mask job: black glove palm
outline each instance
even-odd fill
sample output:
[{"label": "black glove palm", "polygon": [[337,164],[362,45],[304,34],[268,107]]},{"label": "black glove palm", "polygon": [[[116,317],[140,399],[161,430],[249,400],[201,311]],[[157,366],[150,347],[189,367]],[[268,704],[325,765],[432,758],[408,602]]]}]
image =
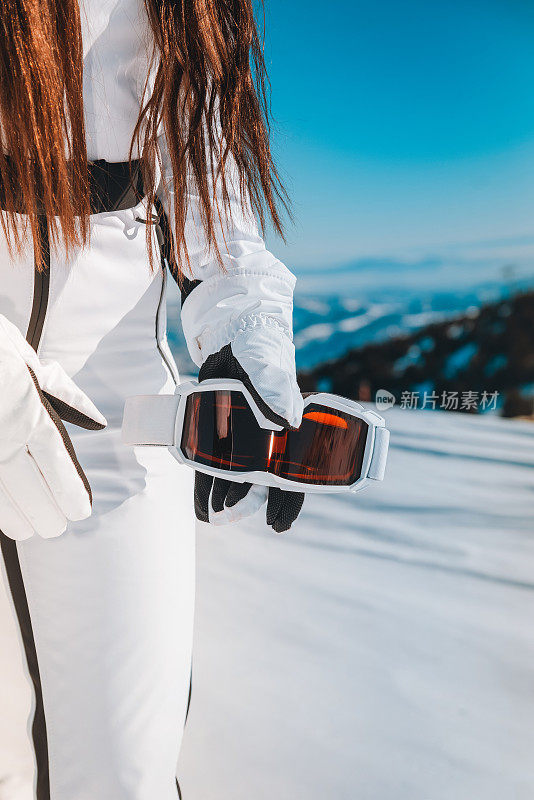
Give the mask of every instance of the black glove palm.
[{"label": "black glove palm", "polygon": [[[197,519],[209,523],[209,508],[211,499],[211,508],[215,513],[234,506],[247,495],[252,487],[251,483],[240,483],[211,476],[197,471],[195,475],[194,506]],[[287,421],[271,410],[262,398],[258,395],[247,374],[232,353],[231,345],[227,344],[217,353],[210,355],[199,370],[199,381],[216,378],[238,379],[247,387],[263,414],[271,421],[286,428],[290,427]],[[266,522],[276,533],[281,533],[289,529],[300,513],[304,499],[304,493],[283,490],[270,486],[268,493],[266,516]]]}]

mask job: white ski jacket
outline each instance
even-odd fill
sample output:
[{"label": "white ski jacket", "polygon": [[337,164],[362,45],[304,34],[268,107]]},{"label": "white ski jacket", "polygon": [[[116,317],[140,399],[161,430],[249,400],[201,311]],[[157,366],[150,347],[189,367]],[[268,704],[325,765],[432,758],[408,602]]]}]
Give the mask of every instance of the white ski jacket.
[{"label": "white ski jacket", "polygon": [[[292,301],[295,279],[292,273],[266,249],[252,214],[243,210],[243,205],[235,194],[231,199],[231,223],[218,230],[218,242],[224,265],[224,272],[203,237],[197,196],[191,191],[186,233],[191,269],[190,280],[201,281],[183,303],[182,323],[191,358],[198,365],[228,342],[259,393],[273,409],[295,426],[300,423],[302,403],[295,377],[294,348],[292,342]],[[150,74],[151,36],[143,0],[83,0],[82,21],[84,28],[84,96],[89,158],[104,158],[111,161],[126,160],[148,73],[148,87],[152,85],[154,70]],[[160,147],[163,169],[160,197],[171,220],[172,178],[169,160],[162,135]]]}]

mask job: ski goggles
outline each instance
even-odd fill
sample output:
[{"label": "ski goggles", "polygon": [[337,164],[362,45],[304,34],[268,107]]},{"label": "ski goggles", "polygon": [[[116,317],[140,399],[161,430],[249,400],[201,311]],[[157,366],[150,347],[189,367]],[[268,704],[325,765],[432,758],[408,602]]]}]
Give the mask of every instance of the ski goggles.
[{"label": "ski goggles", "polygon": [[358,491],[370,482],[383,480],[389,443],[389,432],[382,417],[358,403],[329,393],[313,393],[305,396],[302,423],[297,430],[286,430],[266,418],[243,383],[237,380],[211,379],[200,383],[189,381],[178,385],[174,395],[134,396],[126,400],[122,430],[122,441],[128,445],[165,445],[178,461],[204,473],[231,480],[306,492],[329,492]]}]

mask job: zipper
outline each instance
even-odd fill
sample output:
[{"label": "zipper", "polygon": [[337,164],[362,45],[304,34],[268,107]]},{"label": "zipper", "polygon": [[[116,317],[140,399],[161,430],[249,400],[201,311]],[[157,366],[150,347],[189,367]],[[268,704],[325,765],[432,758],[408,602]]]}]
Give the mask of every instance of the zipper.
[{"label": "zipper", "polygon": [[45,215],[39,215],[39,227],[42,252],[44,256],[44,268],[38,269],[36,261],[34,264],[34,283],[32,307],[26,337],[26,339],[36,352],[40,342],[48,305],[50,278],[50,244],[49,240],[47,219]]},{"label": "zipper", "polygon": [[175,366],[169,359],[162,345],[161,336],[161,315],[166,296],[167,271],[168,265],[166,258],[163,258],[162,273],[162,283],[160,297],[157,310],[155,323],[156,327],[156,342],[157,348],[162,359],[170,373],[176,386],[178,383],[178,377]]},{"label": "zipper", "polygon": [[[162,282],[160,296],[157,309],[155,323],[155,334],[157,350],[170,373],[176,386],[178,383],[178,375],[175,365],[169,359],[167,354],[162,346],[161,337],[161,315],[166,298],[167,270],[170,272],[170,268],[165,249],[172,245],[167,238],[160,222],[160,217],[151,214],[151,221],[155,226],[156,235],[160,252],[162,275]],[[144,224],[148,224],[148,220],[141,217],[135,217],[135,221]],[[155,205],[158,211],[160,210],[157,203],[161,201],[157,200]]]}]

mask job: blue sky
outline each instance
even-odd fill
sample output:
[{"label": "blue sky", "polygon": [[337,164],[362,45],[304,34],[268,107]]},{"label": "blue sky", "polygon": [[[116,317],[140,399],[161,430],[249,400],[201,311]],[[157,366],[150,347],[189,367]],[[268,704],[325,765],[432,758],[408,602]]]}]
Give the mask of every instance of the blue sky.
[{"label": "blue sky", "polygon": [[333,265],[368,255],[426,254],[459,243],[534,236],[534,5],[528,0],[431,1],[407,0],[341,0],[320,3],[314,0],[266,0],[266,53],[272,86],[272,106],[276,121],[274,147],[294,203],[296,226],[288,230],[288,247],[268,236],[269,244],[291,267]]}]

